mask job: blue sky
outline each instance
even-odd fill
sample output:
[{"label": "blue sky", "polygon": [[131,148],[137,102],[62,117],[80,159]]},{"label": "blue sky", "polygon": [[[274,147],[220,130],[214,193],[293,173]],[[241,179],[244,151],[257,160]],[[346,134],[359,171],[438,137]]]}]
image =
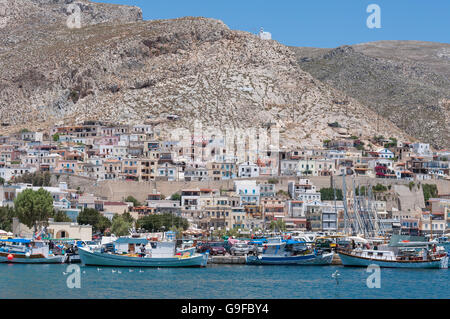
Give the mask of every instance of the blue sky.
[{"label": "blue sky", "polygon": [[[104,2],[129,5],[135,5],[143,9],[144,20],[177,18],[184,16],[200,16],[214,18],[222,20],[232,29],[257,33],[260,27],[271,33],[273,38],[283,44],[295,46],[328,47],[335,47],[346,44],[352,44],[382,40],[414,40],[450,43],[450,0],[331,0],[280,0],[276,1],[236,0],[117,0],[96,0],[96,2]],[[381,9],[381,29],[369,29],[366,25],[366,21],[370,13],[365,12],[368,4],[377,4]]]}]

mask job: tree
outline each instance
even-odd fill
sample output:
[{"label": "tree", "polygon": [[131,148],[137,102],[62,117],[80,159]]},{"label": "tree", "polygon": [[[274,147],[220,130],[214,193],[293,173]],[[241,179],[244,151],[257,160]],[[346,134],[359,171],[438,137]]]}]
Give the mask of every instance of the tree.
[{"label": "tree", "polygon": [[130,195],[131,196],[128,196],[125,200],[125,202],[129,202],[133,203],[133,206],[136,207],[143,205],[137,200],[137,199]]},{"label": "tree", "polygon": [[230,230],[226,232],[226,235],[230,237],[238,237],[239,235],[239,229],[237,228],[234,228],[230,229]]},{"label": "tree", "polygon": [[72,222],[72,219],[66,215],[67,214],[62,211],[54,211],[53,214],[53,218],[55,222]]},{"label": "tree", "polygon": [[58,142],[60,137],[61,136],[57,133],[53,135],[52,138],[54,142]]},{"label": "tree", "polygon": [[289,193],[283,190],[279,190],[276,194],[278,196],[283,197],[290,198],[290,197]]},{"label": "tree", "polygon": [[13,217],[16,217],[16,213],[14,209],[10,207],[0,207],[0,229],[10,232],[12,231],[12,221]]},{"label": "tree", "polygon": [[78,224],[83,225],[89,225],[93,226],[99,223],[101,213],[94,209],[87,208],[83,210],[82,210],[78,216],[77,219]]},{"label": "tree", "polygon": [[15,183],[22,183],[31,184],[34,186],[44,187],[45,186],[50,186],[51,176],[52,175],[48,172],[36,172],[32,173],[26,173],[21,176],[15,177],[14,180]]},{"label": "tree", "polygon": [[430,198],[434,198],[438,196],[438,192],[437,185],[433,184],[423,184],[422,187],[425,202],[429,200]]},{"label": "tree", "polygon": [[278,179],[274,178],[272,178],[268,180],[268,184],[278,184],[279,183]]},{"label": "tree", "polygon": [[272,231],[278,230],[276,231],[282,232],[286,230],[286,225],[284,221],[279,219],[280,220],[272,221],[271,222],[269,226]]},{"label": "tree", "polygon": [[172,195],[170,199],[176,201],[181,201],[181,195],[178,193],[176,193]]},{"label": "tree", "polygon": [[387,187],[381,184],[378,184],[372,188],[374,192],[384,192],[388,190]]},{"label": "tree", "polygon": [[129,229],[132,228],[132,224],[127,218],[122,215],[115,214],[112,220],[111,231],[113,233],[117,236],[121,236],[128,235],[129,233]]},{"label": "tree", "polygon": [[360,196],[362,196],[366,194],[366,187],[364,186],[360,186],[362,187],[357,187],[355,190],[355,195]]},{"label": "tree", "polygon": [[111,227],[112,224],[110,220],[106,217],[102,215],[101,215],[99,220],[95,228],[94,227],[95,231],[98,231],[102,233],[105,233],[106,230]]},{"label": "tree", "polygon": [[142,228],[148,231],[156,231],[169,230],[172,226],[184,228],[182,230],[187,230],[189,226],[189,222],[185,219],[181,217],[176,216],[170,213],[164,213],[166,214],[149,215],[142,218],[137,221],[137,228]]},{"label": "tree", "polygon": [[129,212],[124,212],[121,216],[124,220],[132,225],[134,225],[135,220],[131,215]]},{"label": "tree", "polygon": [[328,126],[331,127],[335,128],[339,128],[341,127],[339,123],[336,121],[332,123],[328,123]]},{"label": "tree", "polygon": [[41,188],[37,191],[33,191],[32,189],[27,189],[20,193],[16,198],[14,202],[14,205],[16,209],[19,220],[30,228],[34,227],[36,231],[36,227],[42,224],[47,224],[48,218],[52,216],[53,212],[53,199],[51,194],[47,191]]},{"label": "tree", "polygon": [[[321,196],[321,200],[334,200],[334,189],[332,188],[321,188],[320,190]],[[336,189],[336,200],[343,200],[343,196],[342,191],[341,189]]]},{"label": "tree", "polygon": [[172,226],[169,230],[175,232],[176,234],[176,238],[178,239],[182,239],[183,235],[183,233],[184,229],[181,227]]},{"label": "tree", "polygon": [[4,179],[0,177],[0,185],[4,185],[5,183],[5,179]]},{"label": "tree", "polygon": [[95,232],[100,231],[102,234],[107,228],[111,227],[111,221],[96,210],[94,209],[87,208],[80,212],[79,217],[78,215],[77,222],[81,225],[90,225],[94,228],[93,229]]},{"label": "tree", "polygon": [[390,142],[385,144],[384,147],[389,148],[396,147],[398,143],[397,139],[392,137],[388,138],[392,141]]}]

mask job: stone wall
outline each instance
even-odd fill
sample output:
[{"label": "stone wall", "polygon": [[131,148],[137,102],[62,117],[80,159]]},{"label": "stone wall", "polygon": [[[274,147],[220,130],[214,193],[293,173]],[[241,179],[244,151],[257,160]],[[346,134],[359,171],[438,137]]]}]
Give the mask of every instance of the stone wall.
[{"label": "stone wall", "polygon": [[[163,181],[140,182],[124,181],[106,181],[96,182],[91,179],[72,176],[60,177],[60,181],[64,181],[68,182],[69,187],[76,189],[78,186],[83,191],[91,193],[109,200],[118,201],[122,200],[131,194],[140,201],[144,201],[150,193],[157,191],[168,197],[182,189],[193,188],[233,189],[234,181],[230,180],[201,182]],[[408,185],[409,181],[396,180],[392,179],[378,179],[366,177],[355,177],[355,185],[363,186],[380,184],[387,185]],[[440,180],[431,180],[427,181],[415,182],[415,185],[422,184],[436,184],[438,188],[439,194],[450,194],[450,181]],[[316,176],[314,177],[308,177],[311,181],[318,189],[331,186],[331,177]],[[276,191],[283,190],[287,192],[289,182],[297,180],[297,177],[279,177],[275,189]],[[336,188],[342,188],[343,180],[343,176],[336,176],[334,179]],[[347,191],[353,187],[353,177],[347,175],[346,179]],[[257,182],[267,182],[268,178],[257,178]]]}]

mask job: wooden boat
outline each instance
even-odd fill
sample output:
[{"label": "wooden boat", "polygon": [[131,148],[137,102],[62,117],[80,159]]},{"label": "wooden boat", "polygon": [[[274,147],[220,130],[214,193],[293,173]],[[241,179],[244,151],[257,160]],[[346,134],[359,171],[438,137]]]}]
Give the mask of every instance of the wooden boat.
[{"label": "wooden boat", "polygon": [[338,250],[337,252],[344,266],[362,267],[366,267],[374,264],[386,268],[448,268],[448,257],[446,252],[442,250],[433,251],[427,247],[430,243],[420,243],[414,242],[412,243],[404,243],[404,245],[397,247],[389,247],[387,246],[376,249],[364,249],[360,248],[349,250]]},{"label": "wooden boat", "polygon": [[264,248],[263,253],[256,256],[246,256],[246,264],[259,265],[329,265],[332,263],[334,252],[327,253],[316,250],[309,249],[304,242],[300,242],[292,240],[275,242],[264,244]]},{"label": "wooden boat", "polygon": [[5,263],[14,263],[37,264],[63,263],[65,259],[65,255],[54,255],[49,249],[48,244],[42,241],[34,241],[27,239],[9,239],[5,240],[1,240],[0,255],[0,262]]},{"label": "wooden boat", "polygon": [[[208,258],[208,254],[194,254],[192,249],[182,254],[177,254],[175,246],[175,242],[150,242],[145,239],[137,238],[119,238],[114,244],[114,251],[108,252],[100,250],[94,251],[87,247],[80,247],[78,250],[82,263],[86,265],[97,266],[126,267],[206,267]],[[136,245],[151,245],[151,251],[147,250],[140,252]],[[129,248],[124,250],[123,246]]]}]

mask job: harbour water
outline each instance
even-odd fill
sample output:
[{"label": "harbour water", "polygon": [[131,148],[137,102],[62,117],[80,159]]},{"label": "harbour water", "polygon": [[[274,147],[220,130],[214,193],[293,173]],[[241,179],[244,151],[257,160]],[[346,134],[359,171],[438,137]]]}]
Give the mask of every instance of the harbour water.
[{"label": "harbour water", "polygon": [[[76,299],[103,298],[186,299],[236,299],[285,298],[289,299],[306,298],[322,299],[337,298],[355,298],[370,299],[386,298],[391,299],[414,298],[450,298],[448,283],[450,279],[450,271],[445,269],[381,269],[381,288],[367,288],[367,279],[371,274],[364,268],[348,268],[340,266],[259,266],[237,265],[209,265],[205,268],[103,268],[80,266],[81,288],[68,288],[67,283],[68,274],[67,265],[61,264],[52,265],[0,264],[0,298],[72,298]],[[331,276],[337,269],[340,275],[337,280]]]}]

